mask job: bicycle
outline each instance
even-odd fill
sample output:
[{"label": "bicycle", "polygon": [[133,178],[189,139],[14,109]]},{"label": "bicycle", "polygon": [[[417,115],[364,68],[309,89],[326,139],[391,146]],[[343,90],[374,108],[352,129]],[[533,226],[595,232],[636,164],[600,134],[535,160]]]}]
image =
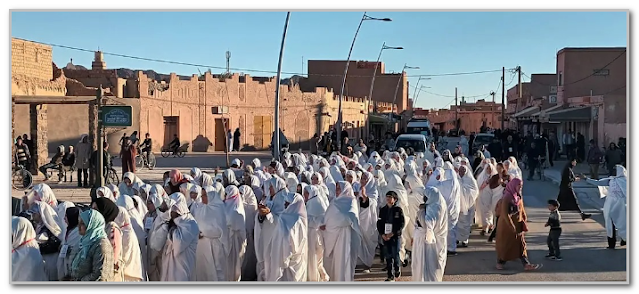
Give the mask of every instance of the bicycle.
[{"label": "bicycle", "polygon": [[27,170],[25,166],[20,164],[14,165],[12,176],[12,187],[17,190],[22,191],[29,189],[33,183],[33,176],[29,170]]},{"label": "bicycle", "polygon": [[169,157],[170,156],[182,158],[185,156],[189,146],[189,143],[186,143],[177,148],[175,152],[172,148],[164,147],[162,148],[161,152],[161,156],[165,158]]},{"label": "bicycle", "polygon": [[141,169],[145,167],[146,167],[150,170],[154,169],[156,165],[156,159],[153,153],[152,152],[148,153],[150,154],[150,158],[147,158],[146,153],[142,152],[137,154],[135,160],[137,169]]},{"label": "bicycle", "polygon": [[[120,182],[117,172],[114,168],[112,163],[111,161],[106,168],[106,172],[104,176],[105,181],[105,185],[112,184],[118,186]],[[116,158],[118,157],[114,156],[111,159]]]}]

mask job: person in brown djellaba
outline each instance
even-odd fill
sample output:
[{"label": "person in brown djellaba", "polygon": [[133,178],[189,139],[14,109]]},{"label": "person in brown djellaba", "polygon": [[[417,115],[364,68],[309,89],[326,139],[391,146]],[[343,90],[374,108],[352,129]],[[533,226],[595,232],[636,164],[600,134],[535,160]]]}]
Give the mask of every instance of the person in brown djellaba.
[{"label": "person in brown djellaba", "polygon": [[135,173],[136,171],[135,158],[137,154],[137,150],[129,138],[124,138],[120,153],[122,164],[122,174],[129,172]]},{"label": "person in brown djellaba", "polygon": [[502,198],[498,203],[496,211],[499,217],[497,228],[496,248],[497,258],[497,262],[496,269],[502,270],[507,261],[520,260],[527,272],[541,268],[542,264],[531,264],[528,258],[525,238],[525,234],[528,230],[527,222],[527,218],[521,194],[523,183],[520,178],[513,178],[507,185]]}]

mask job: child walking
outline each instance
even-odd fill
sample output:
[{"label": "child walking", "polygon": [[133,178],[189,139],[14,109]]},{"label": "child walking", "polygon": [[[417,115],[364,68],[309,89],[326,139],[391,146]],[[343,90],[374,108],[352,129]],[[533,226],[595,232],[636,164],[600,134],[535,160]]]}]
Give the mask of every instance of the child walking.
[{"label": "child walking", "polygon": [[549,249],[549,253],[545,257],[558,261],[562,260],[560,249],[559,240],[562,232],[561,223],[561,216],[558,210],[560,203],[556,200],[548,200],[548,207],[550,214],[547,222],[544,227],[550,227],[549,232],[547,239],[547,244]]}]

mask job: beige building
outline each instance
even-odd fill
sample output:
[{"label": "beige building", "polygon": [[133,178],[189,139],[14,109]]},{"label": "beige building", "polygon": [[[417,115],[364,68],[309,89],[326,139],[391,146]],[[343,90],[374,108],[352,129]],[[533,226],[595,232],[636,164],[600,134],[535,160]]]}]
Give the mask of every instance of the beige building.
[{"label": "beige building", "polygon": [[[275,78],[233,74],[228,77],[207,73],[201,76],[194,75],[187,80],[172,73],[167,81],[156,81],[139,71],[134,77],[120,78],[116,69],[108,69],[101,53],[97,51],[90,70],[71,64],[60,70],[52,61],[52,47],[13,39],[12,44],[12,96],[25,100],[25,96],[38,98],[40,103],[31,105],[16,103],[12,109],[13,121],[13,135],[28,133],[36,140],[38,133],[48,147],[48,152],[53,152],[58,145],[76,144],[82,134],[91,134],[92,123],[90,117],[94,117],[89,104],[46,104],[47,101],[67,100],[65,98],[95,96],[98,87],[104,87],[107,104],[131,105],[133,109],[133,126],[129,128],[107,129],[110,152],[118,153],[118,141],[122,134],[138,131],[142,138],[147,131],[154,140],[153,151],[158,151],[173,139],[173,134],[177,134],[183,143],[191,144],[190,151],[223,151],[226,130],[239,128],[241,133],[240,142],[244,150],[262,150],[268,148],[274,128]],[[324,86],[303,92],[297,84],[281,85],[280,98],[280,127],[294,148],[309,148],[309,139],[316,133],[320,134],[327,131],[335,124],[338,104],[337,96]],[[344,125],[353,137],[358,137],[365,123],[368,105],[364,98],[345,97],[343,105]],[[390,108],[390,103],[379,103],[380,108]]]}]

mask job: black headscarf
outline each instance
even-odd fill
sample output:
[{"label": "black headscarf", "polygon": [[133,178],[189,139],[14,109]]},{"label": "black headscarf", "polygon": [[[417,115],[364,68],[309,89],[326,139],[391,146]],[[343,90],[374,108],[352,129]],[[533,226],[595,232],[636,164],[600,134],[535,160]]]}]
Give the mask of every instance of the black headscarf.
[{"label": "black headscarf", "polygon": [[111,222],[115,220],[119,213],[119,209],[117,205],[112,201],[109,199],[101,197],[102,198],[98,198],[93,202],[96,203],[97,209],[103,216],[105,220],[105,224]]},{"label": "black headscarf", "polygon": [[66,209],[66,216],[68,223],[67,231],[71,231],[72,230],[78,226],[80,210],[78,207],[70,207]]}]

